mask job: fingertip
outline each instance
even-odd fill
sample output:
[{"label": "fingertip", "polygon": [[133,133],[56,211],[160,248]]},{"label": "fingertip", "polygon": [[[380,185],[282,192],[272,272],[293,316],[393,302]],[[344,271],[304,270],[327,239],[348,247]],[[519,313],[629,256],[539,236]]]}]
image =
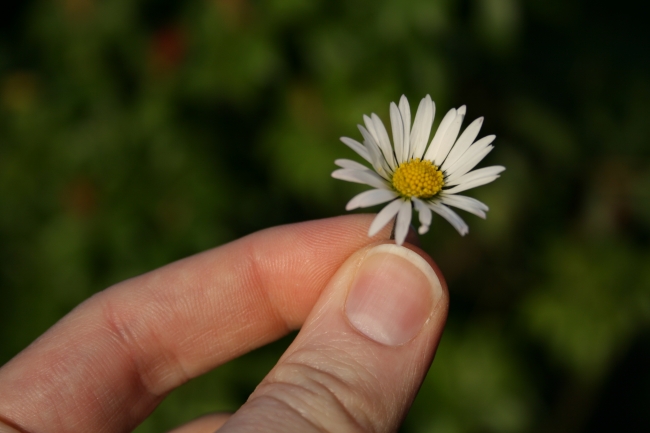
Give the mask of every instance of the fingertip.
[{"label": "fingertip", "polygon": [[397,428],[421,384],[440,340],[447,313],[448,297],[446,285],[438,268],[429,255],[416,245],[406,244],[399,246],[389,241],[380,241],[357,251],[346,260],[332,278],[296,338],[277,364],[227,426],[234,431],[263,425],[274,431],[390,431]]}]

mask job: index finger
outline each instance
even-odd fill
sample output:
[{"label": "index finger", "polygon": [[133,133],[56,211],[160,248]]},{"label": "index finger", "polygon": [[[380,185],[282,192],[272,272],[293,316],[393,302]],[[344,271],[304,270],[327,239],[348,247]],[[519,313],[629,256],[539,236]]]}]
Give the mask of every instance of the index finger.
[{"label": "index finger", "polygon": [[169,391],[190,379],[250,350],[276,339],[301,325],[326,284],[342,263],[355,251],[380,239],[388,238],[389,228],[370,240],[366,235],[373,215],[352,215],[268,229],[215,249],[179,261],[116,285],[92,297],[76,308],[0,370],[0,422],[27,431],[89,431],[102,432],[130,430],[145,418]]}]

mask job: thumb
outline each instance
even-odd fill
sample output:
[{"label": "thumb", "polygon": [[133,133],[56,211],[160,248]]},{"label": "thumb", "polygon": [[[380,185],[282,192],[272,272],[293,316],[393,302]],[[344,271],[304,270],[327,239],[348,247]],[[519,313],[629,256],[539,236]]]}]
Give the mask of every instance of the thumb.
[{"label": "thumb", "polygon": [[323,432],[396,431],[412,402],[430,365],[445,323],[448,305],[448,293],[433,269],[433,263],[424,252],[414,247],[402,247],[391,244],[383,244],[359,251],[348,259],[330,281],[293,343],[245,404],[222,428],[219,432],[278,431]]}]

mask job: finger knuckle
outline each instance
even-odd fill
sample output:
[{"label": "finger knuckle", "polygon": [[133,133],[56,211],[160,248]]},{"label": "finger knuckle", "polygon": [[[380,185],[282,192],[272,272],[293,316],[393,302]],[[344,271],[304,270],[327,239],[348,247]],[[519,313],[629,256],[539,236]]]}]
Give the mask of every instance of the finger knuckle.
[{"label": "finger knuckle", "polygon": [[372,432],[377,431],[375,422],[378,417],[374,416],[387,408],[380,407],[382,399],[377,398],[377,378],[364,366],[346,353],[330,347],[323,350],[296,351],[277,366],[250,398],[275,398],[292,408],[292,414],[305,418],[322,431],[343,432]]}]

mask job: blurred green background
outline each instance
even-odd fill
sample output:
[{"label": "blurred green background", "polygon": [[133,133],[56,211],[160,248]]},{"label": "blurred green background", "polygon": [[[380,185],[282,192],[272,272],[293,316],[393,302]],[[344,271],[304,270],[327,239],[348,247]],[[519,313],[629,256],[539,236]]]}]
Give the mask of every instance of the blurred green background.
[{"label": "blurred green background", "polygon": [[[355,125],[371,111],[388,120],[388,104],[406,93],[414,106],[428,92],[437,103],[438,114],[467,103],[469,120],[486,115],[482,135],[497,134],[496,148],[482,165],[503,164],[508,168],[500,180],[470,193],[492,207],[486,221],[464,214],[472,231],[463,239],[439,217],[421,242],[446,274],[452,298],[449,321],[436,360],[403,427],[404,432],[470,433],[650,431],[650,34],[642,1],[482,0],[164,0],[31,0],[0,5],[0,364],[7,361],[82,300],[113,283],[269,226],[343,214],[346,201],[363,187],[330,179],[334,158],[354,156],[337,138],[343,135],[360,138]],[[136,432],[160,432],[206,412],[238,408],[291,340],[286,338],[191,382],[174,392]]]}]

